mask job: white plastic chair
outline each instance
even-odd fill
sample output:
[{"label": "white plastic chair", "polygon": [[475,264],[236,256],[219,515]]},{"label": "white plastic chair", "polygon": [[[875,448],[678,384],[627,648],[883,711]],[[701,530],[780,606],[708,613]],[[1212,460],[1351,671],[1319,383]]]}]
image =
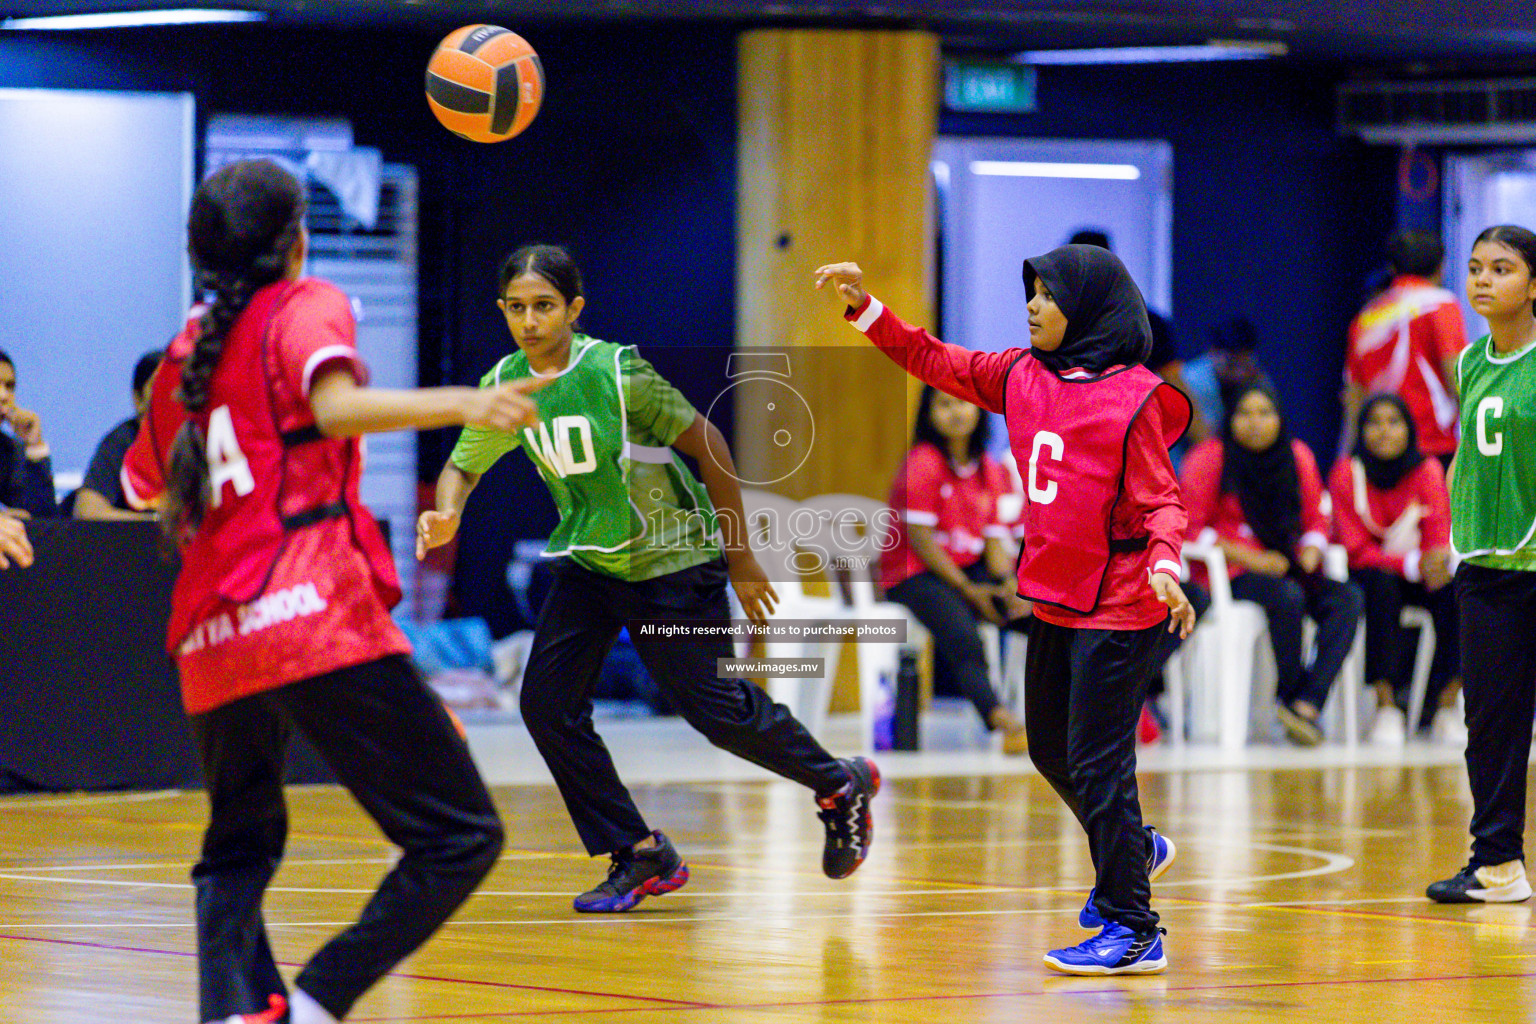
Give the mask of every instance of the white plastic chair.
[{"label": "white plastic chair", "polygon": [[898,603],[878,599],[875,584],[885,531],[880,520],[889,513],[883,501],[850,494],[827,494],[805,499],[799,507],[814,516],[817,528],[813,536],[806,538],[806,545],[826,560],[824,575],[833,594],[843,599],[847,616],[854,619],[884,619],[902,621],[907,625],[905,644],[878,642],[859,643],[855,648],[859,686],[860,734],[866,749],[874,749],[875,712],[880,700],[882,674],[894,685],[903,648],[918,648],[929,642],[929,633],[908,609]]},{"label": "white plastic chair", "polygon": [[[1251,731],[1255,684],[1264,684],[1272,692],[1275,675],[1272,656],[1268,654],[1268,624],[1262,606],[1232,598],[1226,560],[1218,545],[1184,544],[1184,559],[1205,564],[1211,593],[1211,608],[1188,642],[1191,648],[1184,665],[1195,664],[1195,670],[1170,679],[1170,700],[1177,714],[1183,695],[1173,693],[1176,681],[1181,691],[1190,683],[1190,734],[1202,740],[1216,739],[1224,750],[1243,749]],[[1359,741],[1359,707],[1363,684],[1362,630],[1358,632],[1323,711],[1331,723],[1341,716],[1343,721],[1339,731],[1346,745],[1353,748]],[[1331,579],[1347,579],[1347,554],[1336,544],[1325,553],[1325,571]],[[1310,620],[1304,647],[1310,643]]]},{"label": "white plastic chair", "polygon": [[[1196,673],[1201,671],[1201,642],[1215,643],[1208,633],[1202,635],[1202,629],[1208,629],[1211,621],[1208,611],[1206,616],[1201,618],[1189,637],[1184,640],[1164,667],[1163,674],[1166,685],[1165,698],[1169,724],[1168,734],[1170,746],[1180,747],[1185,744],[1188,733],[1186,714],[1186,700]],[[1189,582],[1190,574],[1188,556],[1181,559],[1181,581]],[[1223,568],[1226,563],[1221,559]]]},{"label": "white plastic chair", "polygon": [[[892,514],[882,501],[851,494],[826,494],[802,500],[801,507],[814,513],[822,527],[813,541],[831,558],[841,559],[842,571],[827,573],[833,589],[846,597],[852,618],[901,618],[907,623],[906,644],[868,643],[856,647],[860,685],[861,734],[868,745],[873,743],[874,711],[879,699],[882,674],[894,682],[902,649],[920,649],[931,641],[930,633],[903,604],[877,599],[875,583],[882,544],[881,516]],[[1013,633],[1004,638],[1003,631],[991,623],[977,624],[987,662],[990,682],[1004,703],[1022,719],[1025,637]]]},{"label": "white plastic chair", "polygon": [[[780,599],[772,618],[808,620],[819,625],[833,623],[850,618],[846,604],[835,596],[824,597],[807,593],[795,560],[797,549],[792,521],[801,507],[794,500],[766,491],[743,488],[742,495],[750,544]],[[841,648],[840,642],[822,639],[794,640],[773,639],[764,641],[764,656],[778,658],[824,658],[825,672],[821,679],[767,678],[767,691],[774,701],[785,704],[814,736],[823,735]]]},{"label": "white plastic chair", "polygon": [[[1365,690],[1364,671],[1364,630],[1363,621],[1357,625],[1351,648],[1330,691],[1323,713],[1328,722],[1330,731],[1336,731],[1341,716],[1344,744],[1351,750],[1358,745],[1360,738],[1360,709]],[[1330,544],[1325,552],[1323,567],[1326,576],[1334,581],[1347,582],[1349,578],[1347,550],[1340,544]],[[1307,646],[1311,643],[1310,630],[1307,634]]]},{"label": "white plastic chair", "polygon": [[1419,633],[1410,689],[1407,732],[1410,738],[1416,734],[1422,715],[1427,693],[1428,684],[1438,640],[1433,617],[1429,610],[1413,605],[1404,605],[1399,621],[1404,629],[1417,629]]}]

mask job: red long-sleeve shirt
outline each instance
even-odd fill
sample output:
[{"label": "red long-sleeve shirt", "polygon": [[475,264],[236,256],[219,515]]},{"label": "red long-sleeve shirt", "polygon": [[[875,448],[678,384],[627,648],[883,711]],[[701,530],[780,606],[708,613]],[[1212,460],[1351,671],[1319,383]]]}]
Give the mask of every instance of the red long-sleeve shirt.
[{"label": "red long-sleeve shirt", "polygon": [[[1448,490],[1439,460],[1427,458],[1389,490],[1377,489],[1361,476],[1359,491],[1350,456],[1337,460],[1330,474],[1329,488],[1332,498],[1336,539],[1348,550],[1350,568],[1373,568],[1388,571],[1414,582],[1420,581],[1419,563],[1422,552],[1449,547],[1451,525]],[[1389,552],[1384,544],[1388,532],[1413,503],[1422,510],[1418,525],[1419,542],[1415,547]]]},{"label": "red long-sleeve shirt", "polygon": [[[1148,628],[1163,620],[1168,613],[1148,584],[1148,569],[1159,570],[1178,576],[1186,514],[1163,434],[1159,402],[1147,402],[1129,427],[1121,499],[1115,507],[1111,528],[1112,536],[1148,536],[1146,551],[1111,554],[1097,609],[1085,615],[1037,602],[1034,614],[1046,622],[1066,627],[1131,630]],[[1017,348],[1002,352],[980,352],[941,342],[924,329],[907,324],[872,296],[857,310],[850,310],[845,316],[883,352],[919,380],[991,412],[1006,414],[1004,398],[1009,370],[1026,349]],[[1027,462],[1030,453],[1014,453],[1017,460]]]},{"label": "red long-sleeve shirt", "polygon": [[1458,356],[1467,344],[1462,318],[1453,293],[1424,279],[1404,274],[1395,278],[1385,292],[1371,300],[1350,325],[1344,378],[1368,393],[1385,392],[1402,396],[1418,429],[1420,450],[1438,456],[1456,451],[1458,422],[1454,382],[1443,379],[1443,363]]},{"label": "red long-sleeve shirt", "polygon": [[[1224,458],[1222,440],[1210,439],[1196,446],[1185,457],[1180,475],[1188,511],[1187,537],[1202,544],[1217,538],[1254,551],[1266,550],[1248,524],[1236,493],[1222,493],[1220,487]],[[1321,506],[1323,489],[1320,473],[1313,453],[1303,441],[1293,439],[1291,443],[1296,462],[1301,504],[1302,535],[1296,551],[1281,553],[1294,562],[1300,549],[1308,547],[1326,548],[1330,528]],[[1228,563],[1228,574],[1234,578],[1245,571],[1234,563]],[[1202,582],[1206,578],[1203,566],[1194,565],[1194,572]]]}]

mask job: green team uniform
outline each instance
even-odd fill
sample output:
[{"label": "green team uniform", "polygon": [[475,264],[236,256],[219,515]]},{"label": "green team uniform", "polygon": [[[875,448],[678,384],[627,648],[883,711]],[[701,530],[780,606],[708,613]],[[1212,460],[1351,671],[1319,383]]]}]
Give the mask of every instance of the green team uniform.
[{"label": "green team uniform", "polygon": [[1451,497],[1453,547],[1466,561],[1489,569],[1536,571],[1536,420],[1536,344],[1502,357],[1494,352],[1489,336],[1463,350],[1456,366],[1461,407],[1461,440],[1457,451]]},{"label": "green team uniform", "polygon": [[[504,453],[523,447],[558,505],[560,519],[544,553],[546,557],[567,556],[592,571],[633,583],[686,569],[721,556],[714,510],[705,489],[670,445],[695,421],[696,409],[630,346],[622,346],[577,334],[572,340],[568,366],[535,396],[541,423],[511,432],[465,427],[450,458],[455,467],[478,476],[490,468]],[[534,375],[520,350],[503,358],[480,382],[484,388]]]}]

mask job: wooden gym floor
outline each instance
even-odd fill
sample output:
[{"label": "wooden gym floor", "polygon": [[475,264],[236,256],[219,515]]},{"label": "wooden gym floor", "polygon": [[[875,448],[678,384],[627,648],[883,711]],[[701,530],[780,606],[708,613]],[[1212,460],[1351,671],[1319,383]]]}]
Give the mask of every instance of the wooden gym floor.
[{"label": "wooden gym floor", "polygon": [[[1159,977],[1096,980],[1053,976],[1040,965],[1042,951],[1082,939],[1074,919],[1091,879],[1084,842],[1041,778],[1025,771],[951,778],[924,774],[923,754],[889,759],[887,786],[875,803],[877,839],[872,857],[850,881],[832,882],[819,874],[820,830],[805,792],[783,781],[749,780],[634,785],[635,795],[655,825],[667,829],[692,865],[691,884],[626,916],[579,916],[569,898],[601,877],[603,864],[583,857],[550,785],[497,785],[497,798],[512,833],[504,860],[452,923],[357,1006],[352,1022],[563,1020],[719,1024],[978,1021],[1272,1022],[1530,1021],[1536,1013],[1536,940],[1529,906],[1437,907],[1422,899],[1424,884],[1462,865],[1468,804],[1464,770],[1455,764],[1156,771],[1141,778],[1147,818],[1178,841],[1178,861],[1153,892],[1168,931],[1169,972]],[[185,1024],[196,1021],[189,867],[205,810],[199,792],[9,798],[0,802],[0,1012],[5,1024]],[[278,958],[294,966],[357,911],[391,852],[342,791],[322,787],[290,790],[293,827],[288,860],[266,902]]]}]

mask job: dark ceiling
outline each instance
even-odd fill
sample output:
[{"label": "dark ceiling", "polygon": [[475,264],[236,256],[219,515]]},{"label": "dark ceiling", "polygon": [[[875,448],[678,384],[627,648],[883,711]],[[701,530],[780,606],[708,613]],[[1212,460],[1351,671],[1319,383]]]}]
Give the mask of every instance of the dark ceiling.
[{"label": "dark ceiling", "polygon": [[1485,65],[1536,59],[1536,16],[1526,4],[1431,0],[975,0],[918,3],[901,0],[787,0],[765,3],[742,0],[701,0],[689,3],[660,0],[223,0],[0,0],[0,12],[13,16],[193,6],[219,6],[269,12],[274,23],[322,25],[437,25],[478,21],[515,25],[554,20],[705,19],[745,23],[922,25],[942,33],[948,45],[995,50],[1204,42],[1210,38],[1283,41],[1296,56],[1323,60],[1452,62]]}]

